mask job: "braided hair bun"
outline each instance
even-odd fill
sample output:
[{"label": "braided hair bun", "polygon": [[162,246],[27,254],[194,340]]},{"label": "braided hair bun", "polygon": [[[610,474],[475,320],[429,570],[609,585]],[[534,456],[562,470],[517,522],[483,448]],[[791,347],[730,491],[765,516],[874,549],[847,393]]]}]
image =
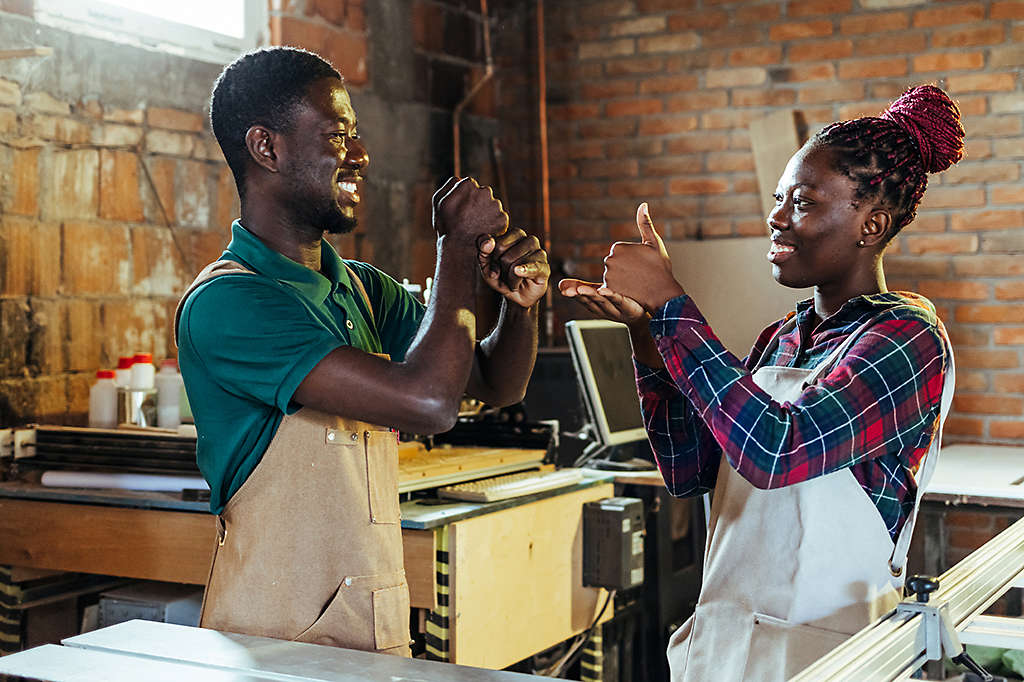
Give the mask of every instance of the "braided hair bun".
[{"label": "braided hair bun", "polygon": [[929,173],[942,172],[963,158],[965,132],[960,121],[960,113],[956,104],[940,89],[930,84],[909,89],[881,114],[880,118],[894,122],[907,132],[916,144],[921,154],[924,170]]},{"label": "braided hair bun", "polygon": [[927,174],[946,170],[964,156],[964,134],[958,107],[941,89],[930,85],[911,88],[894,102],[879,117],[865,117],[831,124],[818,133],[809,145],[828,148],[832,152],[835,169],[854,181],[856,198],[878,202],[891,210],[894,223],[889,239],[914,219],[927,185]]}]

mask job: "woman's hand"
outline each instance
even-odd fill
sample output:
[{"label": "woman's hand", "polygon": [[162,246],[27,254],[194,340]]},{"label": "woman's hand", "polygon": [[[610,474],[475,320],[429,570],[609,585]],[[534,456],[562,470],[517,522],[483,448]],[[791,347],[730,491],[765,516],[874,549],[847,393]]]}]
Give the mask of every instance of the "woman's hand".
[{"label": "woman's hand", "polygon": [[609,254],[604,260],[605,268],[603,290],[609,290],[622,298],[631,299],[645,309],[647,313],[651,313],[668,301],[684,293],[683,288],[673,276],[671,262],[662,239],[655,230],[646,201],[638,207],[636,219],[642,242],[615,242]]},{"label": "woman's hand", "polygon": [[559,282],[559,289],[563,296],[574,298],[590,311],[601,318],[629,325],[633,325],[641,322],[646,323],[648,317],[643,307],[635,301],[620,295],[600,284],[576,279],[564,279]]}]

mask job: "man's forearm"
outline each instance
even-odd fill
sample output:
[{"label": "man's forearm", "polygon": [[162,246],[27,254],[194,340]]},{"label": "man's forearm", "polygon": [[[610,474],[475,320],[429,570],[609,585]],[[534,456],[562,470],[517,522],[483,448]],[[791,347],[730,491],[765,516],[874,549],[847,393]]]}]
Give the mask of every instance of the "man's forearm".
[{"label": "man's forearm", "polygon": [[438,242],[438,260],[435,272],[435,283],[430,302],[420,328],[420,333],[408,351],[402,370],[408,375],[410,390],[420,386],[433,397],[450,406],[441,410],[454,419],[465,383],[471,371],[476,324],[474,309],[475,288],[472,284],[476,269],[475,254],[471,247],[443,237]]},{"label": "man's forearm", "polygon": [[497,325],[488,336],[480,342],[477,351],[477,360],[467,388],[469,394],[491,405],[500,406],[508,405],[522,400],[536,359],[538,326],[538,304],[525,308],[501,299]]}]

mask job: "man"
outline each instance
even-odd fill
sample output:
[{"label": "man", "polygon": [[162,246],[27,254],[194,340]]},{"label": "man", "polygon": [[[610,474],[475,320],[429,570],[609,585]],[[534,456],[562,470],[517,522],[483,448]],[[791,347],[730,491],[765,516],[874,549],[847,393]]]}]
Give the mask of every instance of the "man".
[{"label": "man", "polygon": [[[512,228],[491,191],[470,180],[449,180],[433,197],[433,221],[438,237],[435,283],[429,306],[423,307],[394,280],[368,264],[342,260],[322,235],[353,230],[367,154],[357,134],[356,117],[339,73],[318,56],[300,49],[277,47],[248,53],[227,67],[216,82],[211,101],[212,127],[235,178],[242,207],[226,252],[198,276],[179,304],[176,327],[180,362],[199,435],[196,459],[211,487],[211,510],[219,515],[218,543],[204,601],[203,627],[409,656],[409,599],[404,573],[397,493],[397,429],[428,435],[452,427],[465,392],[496,406],[521,400],[536,355],[537,302],[546,290],[549,267],[536,239]],[[476,344],[475,289],[481,279],[503,296],[496,328]]]}]

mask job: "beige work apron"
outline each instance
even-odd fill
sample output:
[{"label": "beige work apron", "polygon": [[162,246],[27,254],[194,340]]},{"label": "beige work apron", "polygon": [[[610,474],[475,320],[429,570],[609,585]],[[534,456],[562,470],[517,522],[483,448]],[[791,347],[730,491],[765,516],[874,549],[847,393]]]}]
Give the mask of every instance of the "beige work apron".
[{"label": "beige work apron", "polygon": [[[896,605],[902,595],[903,571],[920,501],[937,461],[942,425],[951,401],[955,379],[952,353],[947,341],[947,365],[941,401],[939,425],[917,475],[918,488],[914,509],[894,544],[875,505],[848,468],[786,487],[769,490],[755,489],[722,456],[710,514],[702,588],[694,613],[671,637],[667,651],[673,681],[771,681],[788,679]],[[806,387],[826,374],[864,330],[874,323],[873,319],[854,332],[816,368],[760,367],[753,375],[755,383],[780,403],[795,402]],[[781,329],[762,357],[767,358],[779,337],[795,323],[795,319]]]},{"label": "beige work apron", "polygon": [[[239,490],[231,497],[218,519],[218,535],[202,608],[201,626],[218,630],[409,656],[409,594],[405,576],[397,486],[398,457],[397,434],[387,428],[303,408],[293,414],[284,416],[261,461]],[[251,273],[233,261],[217,261],[203,270],[182,298],[176,315],[175,330],[184,300],[202,283],[219,275]],[[369,303],[359,278],[349,270],[354,284]]]}]

